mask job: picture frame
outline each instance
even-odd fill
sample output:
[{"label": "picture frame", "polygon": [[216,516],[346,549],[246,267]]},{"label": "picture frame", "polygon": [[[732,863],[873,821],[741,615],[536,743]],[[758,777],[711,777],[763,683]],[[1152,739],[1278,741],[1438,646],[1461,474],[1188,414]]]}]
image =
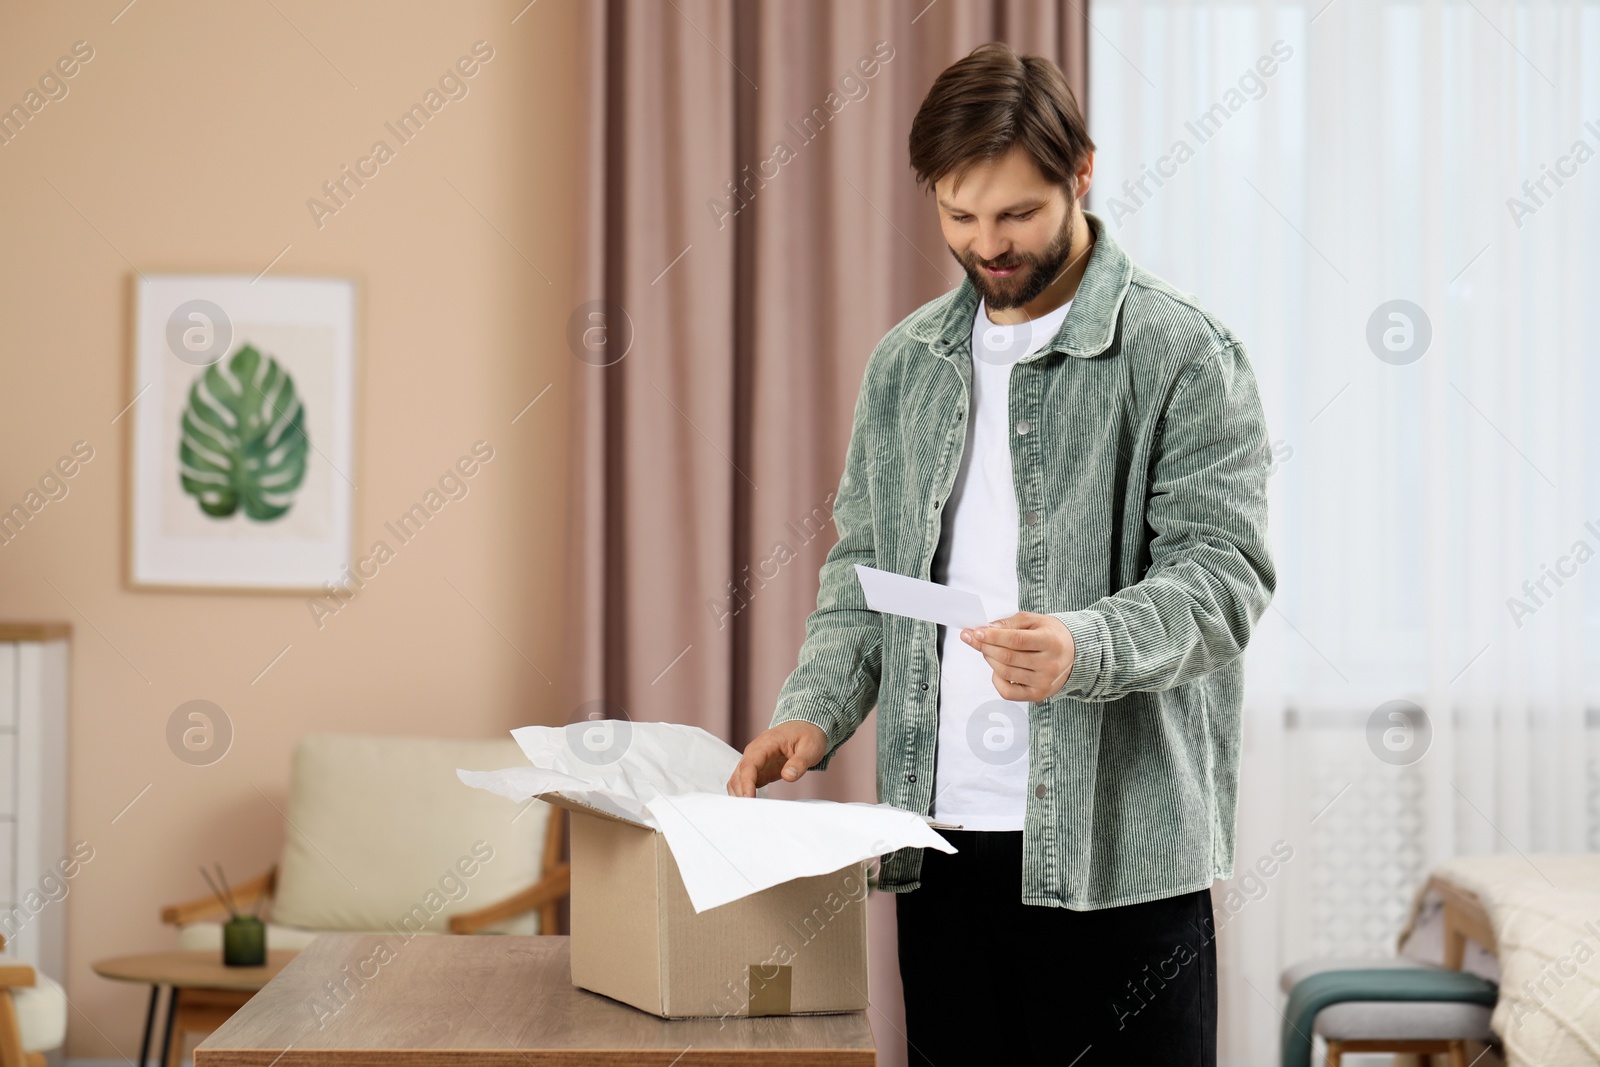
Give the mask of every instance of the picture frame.
[{"label": "picture frame", "polygon": [[128,578],[134,588],[318,594],[346,584],[352,552],[355,479],[356,283],[351,278],[175,274],[142,274],[135,283],[134,368],[130,439]]}]

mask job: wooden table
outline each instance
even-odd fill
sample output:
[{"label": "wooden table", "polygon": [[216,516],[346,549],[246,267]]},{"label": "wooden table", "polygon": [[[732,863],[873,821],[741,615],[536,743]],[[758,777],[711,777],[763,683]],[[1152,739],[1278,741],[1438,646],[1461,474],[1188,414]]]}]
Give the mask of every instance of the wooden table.
[{"label": "wooden table", "polygon": [[304,1067],[337,1064],[366,1065],[526,1067],[641,1065],[668,1067],[767,1065],[870,1067],[877,1062],[872,1034],[865,1013],[746,1018],[665,1020],[571,985],[567,936],[465,936],[429,935],[323,934],[194,1052],[194,1067]]},{"label": "wooden table", "polygon": [[186,1032],[215,1030],[276,975],[298,954],[295,950],[269,950],[267,964],[248,968],[223,965],[220,948],[213,951],[183,951],[114,957],[93,962],[92,969],[104,978],[151,985],[151,989],[138,1067],[145,1067],[161,988],[171,986],[160,1056],[168,1067],[178,1067]]}]

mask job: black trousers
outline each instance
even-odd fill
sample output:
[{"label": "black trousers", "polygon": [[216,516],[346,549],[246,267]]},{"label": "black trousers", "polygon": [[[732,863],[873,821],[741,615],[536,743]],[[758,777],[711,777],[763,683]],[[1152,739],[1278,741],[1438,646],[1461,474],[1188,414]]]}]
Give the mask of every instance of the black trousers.
[{"label": "black trousers", "polygon": [[896,896],[899,960],[905,996],[909,1063],[914,1067],[961,1067],[974,1063],[1049,1064],[1058,1067],[1115,1065],[1215,1067],[1217,987],[1213,916],[1208,889],[1133,905],[1088,911],[1021,904],[1022,832],[941,831],[960,850],[954,855],[924,849],[920,888]]}]

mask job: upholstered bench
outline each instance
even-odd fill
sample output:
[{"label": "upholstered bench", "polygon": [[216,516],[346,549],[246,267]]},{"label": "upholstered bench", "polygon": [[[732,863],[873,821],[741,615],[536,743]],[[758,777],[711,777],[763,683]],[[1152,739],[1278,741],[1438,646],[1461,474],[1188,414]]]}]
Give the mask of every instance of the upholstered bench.
[{"label": "upholstered bench", "polygon": [[[1490,1019],[1494,1002],[1494,985],[1477,976],[1405,959],[1329,959],[1302,962],[1283,971],[1280,986],[1292,999],[1285,1016],[1284,1067],[1303,1067],[1310,1062],[1312,1033],[1325,1039],[1328,1047],[1327,1067],[1338,1067],[1345,1052],[1400,1052],[1418,1054],[1426,1066],[1434,1053],[1448,1053],[1452,1067],[1466,1067],[1466,1040],[1491,1041]],[[1297,1018],[1297,1006],[1293,993],[1305,980],[1321,975],[1322,996],[1330,995],[1327,986],[1342,986],[1337,995],[1344,997],[1353,985],[1360,986],[1363,975],[1371,975],[1374,991],[1382,996],[1371,1000],[1341,999],[1317,1010],[1313,1027],[1308,1032]],[[1343,972],[1344,982],[1332,977],[1332,972]],[[1301,1001],[1312,988],[1301,988]]]}]

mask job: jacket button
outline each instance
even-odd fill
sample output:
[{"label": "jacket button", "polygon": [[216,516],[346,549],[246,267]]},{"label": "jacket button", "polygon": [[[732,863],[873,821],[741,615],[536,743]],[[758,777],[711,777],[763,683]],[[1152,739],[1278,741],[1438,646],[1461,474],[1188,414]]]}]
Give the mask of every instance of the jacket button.
[{"label": "jacket button", "polygon": [[929,683],[923,681],[920,685],[921,691],[928,691],[930,687]]},{"label": "jacket button", "polygon": [[917,777],[914,773],[907,776],[907,781],[914,784],[917,780]]},{"label": "jacket button", "polygon": [[1035,511],[1030,511],[1026,513],[1024,520],[1027,525],[1032,526],[1037,524],[1038,520],[1038,513]]},{"label": "jacket button", "polygon": [[1043,798],[1046,794],[1048,790],[1046,784],[1040,783],[1034,788],[1034,795],[1038,798]]},{"label": "jacket button", "polygon": [[1026,419],[1020,419],[1016,425],[1016,432],[1020,435],[1026,435],[1032,431],[1031,422]]}]

